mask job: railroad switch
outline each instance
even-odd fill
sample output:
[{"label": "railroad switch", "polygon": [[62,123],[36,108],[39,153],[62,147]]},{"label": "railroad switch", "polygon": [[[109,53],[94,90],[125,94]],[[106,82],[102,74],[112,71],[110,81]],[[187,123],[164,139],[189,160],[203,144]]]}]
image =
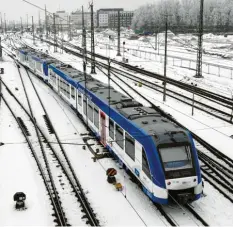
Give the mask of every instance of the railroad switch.
[{"label": "railroad switch", "polygon": [[16,200],[16,204],[15,206],[16,210],[24,210],[26,209],[25,204],[26,197],[25,193],[21,192],[16,192],[18,193],[15,193],[13,198],[14,200],[15,202]]}]

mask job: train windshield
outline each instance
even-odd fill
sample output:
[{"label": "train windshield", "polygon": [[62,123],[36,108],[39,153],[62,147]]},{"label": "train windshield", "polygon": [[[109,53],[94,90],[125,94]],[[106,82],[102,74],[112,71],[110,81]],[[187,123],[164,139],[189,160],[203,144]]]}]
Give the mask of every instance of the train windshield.
[{"label": "train windshield", "polygon": [[164,166],[165,171],[169,171],[183,169],[189,169],[193,167],[192,162],[192,158],[190,148],[189,146],[177,146],[175,147],[171,147],[161,148],[159,149],[161,158]]}]

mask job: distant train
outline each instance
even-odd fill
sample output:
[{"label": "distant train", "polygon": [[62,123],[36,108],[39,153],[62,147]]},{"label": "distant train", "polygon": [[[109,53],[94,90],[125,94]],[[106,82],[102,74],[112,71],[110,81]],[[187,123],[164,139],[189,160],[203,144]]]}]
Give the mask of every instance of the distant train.
[{"label": "distant train", "polygon": [[113,154],[134,177],[140,183],[145,194],[148,195],[153,202],[161,204],[166,204],[171,203],[175,200],[183,204],[199,199],[202,192],[202,182],[200,169],[197,152],[190,132],[183,129],[161,116],[158,112],[151,108],[142,106],[139,102],[125,96],[111,87],[109,92],[109,87],[105,84],[87,75],[86,84],[86,91],[85,86],[84,77],[82,72],[58,61],[47,55],[26,48],[22,48],[17,51],[17,57],[20,62],[28,67],[47,83],[74,109],[83,117],[84,121],[88,121],[88,125],[98,138],[103,145]]}]

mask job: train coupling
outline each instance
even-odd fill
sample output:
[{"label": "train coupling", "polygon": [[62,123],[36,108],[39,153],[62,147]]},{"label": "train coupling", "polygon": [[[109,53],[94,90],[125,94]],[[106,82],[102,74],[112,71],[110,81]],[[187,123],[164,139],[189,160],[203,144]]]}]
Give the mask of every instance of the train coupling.
[{"label": "train coupling", "polygon": [[181,204],[186,204],[193,201],[195,196],[193,194],[189,193],[183,193],[181,194],[177,194],[177,201]]}]

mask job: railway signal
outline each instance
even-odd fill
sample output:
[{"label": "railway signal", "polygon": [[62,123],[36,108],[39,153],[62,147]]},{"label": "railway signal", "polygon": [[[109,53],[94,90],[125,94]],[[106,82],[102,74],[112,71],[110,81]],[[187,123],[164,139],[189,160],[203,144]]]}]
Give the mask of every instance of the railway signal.
[{"label": "railway signal", "polygon": [[14,200],[15,202],[16,200],[16,204],[15,206],[16,210],[22,210],[26,209],[25,207],[25,203],[26,197],[25,193],[21,192],[16,192],[18,193],[15,193],[13,198]]}]

